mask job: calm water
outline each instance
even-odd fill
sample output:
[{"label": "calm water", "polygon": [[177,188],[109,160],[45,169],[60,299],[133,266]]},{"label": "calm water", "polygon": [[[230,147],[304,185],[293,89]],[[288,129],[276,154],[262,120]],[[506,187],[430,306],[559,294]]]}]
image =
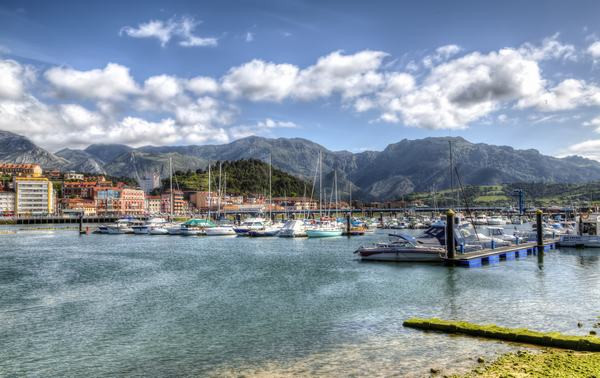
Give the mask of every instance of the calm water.
[{"label": "calm water", "polygon": [[[536,257],[473,269],[408,264],[360,263],[351,252],[359,245],[386,239],[384,234],[353,238],[294,240],[276,238],[194,237],[115,235],[80,236],[72,231],[22,232],[0,236],[0,376],[29,374],[37,376],[184,375],[218,376],[227,375],[378,375],[424,376],[432,366],[458,370],[470,367],[478,356],[492,356],[520,347],[477,339],[428,333],[402,328],[402,320],[412,316],[432,316],[582,334],[587,332],[600,314],[600,250],[564,250],[547,253],[541,269]],[[576,328],[579,321],[586,323],[583,329]]]}]

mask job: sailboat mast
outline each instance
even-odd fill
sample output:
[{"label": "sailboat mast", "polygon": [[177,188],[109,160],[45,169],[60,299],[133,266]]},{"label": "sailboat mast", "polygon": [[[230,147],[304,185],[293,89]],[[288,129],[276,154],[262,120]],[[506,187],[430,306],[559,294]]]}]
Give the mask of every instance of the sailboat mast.
[{"label": "sailboat mast", "polygon": [[322,153],[323,152],[319,151],[319,213],[320,219],[322,216]]},{"label": "sailboat mast", "polygon": [[172,157],[169,157],[170,177],[170,214],[171,218],[173,217],[174,209],[174,204],[173,185],[173,176],[172,161]]},{"label": "sailboat mast", "polygon": [[338,172],[334,171],[334,175],[335,191],[335,215],[337,219],[338,213],[338,194],[337,177],[337,173]]},{"label": "sailboat mast", "polygon": [[269,218],[272,219],[272,154],[270,154],[269,157]]},{"label": "sailboat mast", "polygon": [[208,219],[210,219],[211,201],[212,200],[211,195],[211,163],[209,159],[208,166]]},{"label": "sailboat mast", "polygon": [[222,191],[221,193],[222,188],[221,183],[222,185],[222,163],[220,160],[219,165],[219,174],[218,193],[218,202],[217,217],[218,219],[220,214],[220,210]]},{"label": "sailboat mast", "polygon": [[455,198],[454,195],[454,189],[453,168],[453,162],[452,143],[450,139],[449,142],[449,148],[450,174],[450,197],[451,199],[450,206]]}]

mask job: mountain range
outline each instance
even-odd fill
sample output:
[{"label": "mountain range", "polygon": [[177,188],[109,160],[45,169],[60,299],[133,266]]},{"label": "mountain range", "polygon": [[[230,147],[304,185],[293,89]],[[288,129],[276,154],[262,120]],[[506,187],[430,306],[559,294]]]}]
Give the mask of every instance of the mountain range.
[{"label": "mountain range", "polygon": [[506,146],[498,146],[471,142],[459,137],[445,137],[404,140],[387,146],[383,151],[368,151],[357,153],[346,151],[331,151],[316,143],[300,138],[279,138],[275,139],[252,136],[221,145],[163,146],[148,146],[136,148],[118,144],[93,144],[82,150],[65,148],[54,154],[36,145],[23,136],[0,130],[0,162],[37,163],[46,169],[60,168],[64,170],[140,178],[156,172],[165,178],[169,173],[169,162],[171,158],[174,171],[205,169],[209,161],[224,160],[256,159],[267,161],[271,153],[273,166],[294,175],[311,181],[315,177],[318,155],[322,152],[323,186],[331,189],[334,179],[334,171],[341,196],[346,195],[352,187],[352,197],[368,200],[393,199],[414,191],[438,190],[450,187],[449,148],[451,142],[457,175],[452,180],[463,185],[486,185],[521,182],[581,183],[600,179],[600,162],[576,156],[558,158],[544,155],[533,149],[519,150]]}]

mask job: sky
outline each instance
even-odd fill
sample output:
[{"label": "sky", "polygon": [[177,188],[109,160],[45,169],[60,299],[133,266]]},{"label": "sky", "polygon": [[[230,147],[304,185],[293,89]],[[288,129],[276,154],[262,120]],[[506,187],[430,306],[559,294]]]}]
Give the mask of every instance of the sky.
[{"label": "sky", "polygon": [[461,136],[472,142],[514,146],[521,149],[533,148],[552,156],[580,155],[600,161],[600,24],[600,2],[594,1],[268,1],[4,1],[0,2],[0,129],[22,134],[53,152],[65,147],[82,148],[93,143],[125,143],[133,146],[154,145],[222,144],[251,135],[307,138],[333,150],[381,150],[398,140],[443,136]]}]

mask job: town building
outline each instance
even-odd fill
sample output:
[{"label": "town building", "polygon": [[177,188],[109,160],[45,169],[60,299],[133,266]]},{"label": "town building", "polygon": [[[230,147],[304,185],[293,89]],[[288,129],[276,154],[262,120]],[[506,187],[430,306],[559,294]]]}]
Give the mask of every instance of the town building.
[{"label": "town building", "polygon": [[130,188],[123,188],[121,191],[121,214],[132,215],[143,215],[145,212],[145,194],[143,190]]},{"label": "town building", "polygon": [[6,175],[22,177],[30,176],[35,177],[40,177],[42,174],[42,169],[40,165],[36,164],[18,164],[4,163],[0,163],[0,175]]},{"label": "town building", "polygon": [[121,210],[121,188],[117,187],[98,187],[98,186],[93,189],[94,190],[93,199],[96,204],[96,210],[98,215],[119,215]]},{"label": "town building", "polygon": [[12,191],[0,191],[0,216],[10,216],[14,215],[15,211],[15,193]]},{"label": "town building", "polygon": [[146,206],[145,208],[147,213],[153,215],[162,213],[161,212],[161,196],[155,195],[157,196],[150,196],[146,195],[145,202]]},{"label": "town building", "polygon": [[209,208],[209,199],[211,204],[211,210],[217,208],[219,201],[218,196],[216,192],[201,191],[197,191],[190,194],[190,202],[196,209],[201,210],[205,210]]},{"label": "town building", "polygon": [[47,178],[37,177],[14,177],[15,199],[15,212],[19,215],[45,215],[52,214],[54,210],[54,193],[52,183]]},{"label": "town building", "polygon": [[64,179],[65,180],[82,180],[84,179],[84,175],[81,173],[77,173],[73,171],[72,171],[65,173],[63,177]]},{"label": "town building", "polygon": [[[173,214],[179,215],[188,213],[188,204],[184,199],[183,192],[179,190],[173,190]],[[161,194],[161,213],[171,213],[171,194],[170,190],[169,190]]]},{"label": "town building", "polygon": [[93,216],[97,215],[96,207],[96,203],[94,200],[77,198],[64,198],[60,200],[61,210],[63,214],[67,214],[80,215],[82,212],[84,216]]}]

